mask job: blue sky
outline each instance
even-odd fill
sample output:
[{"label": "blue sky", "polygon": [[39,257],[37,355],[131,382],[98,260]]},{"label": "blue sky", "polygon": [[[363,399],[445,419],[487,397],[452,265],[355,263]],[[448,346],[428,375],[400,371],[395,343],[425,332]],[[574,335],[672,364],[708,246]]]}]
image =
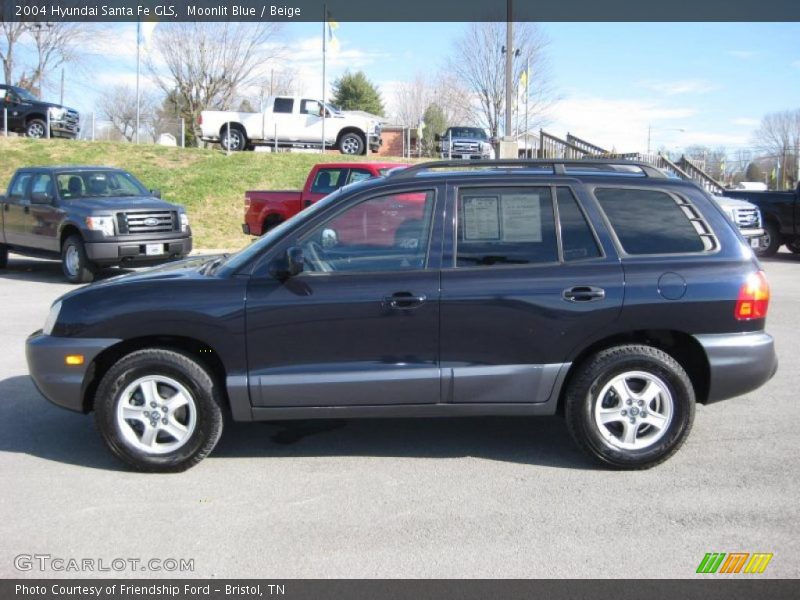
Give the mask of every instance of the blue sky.
[{"label": "blue sky", "polygon": [[[715,24],[697,23],[544,23],[539,25],[550,41],[547,51],[552,85],[559,98],[550,112],[547,129],[558,136],[569,132],[617,151],[645,150],[648,125],[652,126],[652,148],[676,149],[690,144],[723,145],[732,150],[752,146],[752,133],[763,115],[772,111],[800,108],[800,23]],[[467,27],[462,23],[341,23],[337,33],[341,50],[328,58],[329,82],[348,68],[362,70],[380,87],[390,111],[398,84],[418,75],[437,73],[452,53],[454,42]],[[81,91],[68,87],[65,100],[83,111],[91,111],[97,91],[116,81],[132,83],[135,70],[134,23],[108,25],[113,29],[113,48],[104,47],[90,60],[76,79],[82,82]],[[320,95],[320,50],[322,27],[320,23],[294,23],[285,25],[282,35],[306,94]]]}]

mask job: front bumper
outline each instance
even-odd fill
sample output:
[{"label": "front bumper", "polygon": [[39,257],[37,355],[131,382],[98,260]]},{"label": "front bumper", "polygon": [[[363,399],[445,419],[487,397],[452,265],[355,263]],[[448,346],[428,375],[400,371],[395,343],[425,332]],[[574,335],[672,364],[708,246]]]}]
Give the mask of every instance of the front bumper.
[{"label": "front bumper", "polygon": [[[29,372],[37,388],[46,399],[59,406],[78,412],[86,412],[84,405],[84,396],[94,368],[94,359],[105,349],[121,341],[116,339],[63,338],[45,335],[40,330],[30,335],[26,341],[26,356]],[[65,355],[83,354],[84,361],[81,366],[66,366]]]},{"label": "front bumper", "polygon": [[[107,265],[118,264],[151,264],[177,258],[183,258],[192,251],[192,237],[183,237],[182,238],[122,240],[98,242],[86,242],[85,247],[88,258],[95,263]],[[151,244],[162,244],[162,254],[150,255],[146,254],[146,247]]]},{"label": "front bumper", "polygon": [[744,394],[758,388],[768,381],[776,372],[778,364],[772,336],[764,332],[749,332],[745,333],[721,334],[707,334],[694,336],[704,349],[710,366],[710,381],[707,402],[711,403]]}]

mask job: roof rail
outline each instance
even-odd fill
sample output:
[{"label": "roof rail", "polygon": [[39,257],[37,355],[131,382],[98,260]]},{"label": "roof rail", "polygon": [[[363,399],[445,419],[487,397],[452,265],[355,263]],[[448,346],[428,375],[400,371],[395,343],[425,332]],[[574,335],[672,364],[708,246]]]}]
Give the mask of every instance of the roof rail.
[{"label": "roof rail", "polygon": [[638,167],[646,177],[659,178],[666,178],[667,176],[664,172],[653,166],[644,162],[634,161],[617,158],[588,158],[586,159],[498,159],[468,160],[451,160],[431,161],[396,170],[388,175],[391,179],[405,179],[412,178],[421,173],[437,169],[450,168],[454,169],[479,167],[484,168],[505,168],[516,169],[528,167],[539,167],[548,166],[552,168],[553,174],[560,175],[568,174],[565,167],[569,166],[608,165],[606,166]]}]

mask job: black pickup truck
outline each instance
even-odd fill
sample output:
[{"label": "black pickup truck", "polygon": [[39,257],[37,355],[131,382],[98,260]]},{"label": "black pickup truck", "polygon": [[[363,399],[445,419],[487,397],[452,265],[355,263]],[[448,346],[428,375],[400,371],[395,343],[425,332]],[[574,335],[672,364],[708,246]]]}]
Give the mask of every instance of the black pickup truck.
[{"label": "black pickup truck", "polygon": [[80,132],[80,115],[76,110],[57,104],[41,101],[26,90],[18,87],[0,84],[0,132],[5,130],[35,138],[43,138],[48,136],[48,123],[50,130],[50,137],[56,137],[75,138]]},{"label": "black pickup truck", "polygon": [[757,206],[761,211],[765,235],[762,239],[762,247],[758,254],[765,257],[773,256],[783,243],[793,253],[800,254],[800,204],[798,200],[800,196],[800,185],[793,191],[762,191],[740,190],[725,190],[724,195],[728,197],[743,199]]},{"label": "black pickup truck", "polygon": [[119,169],[100,167],[69,166],[65,167],[36,167],[19,169],[12,178],[6,196],[0,196],[0,268],[5,268],[9,250],[27,255],[61,259],[64,275],[72,283],[90,282],[100,266],[154,264],[186,256],[192,249],[191,229],[184,208],[161,200],[159,192],[148,190],[129,173]]}]

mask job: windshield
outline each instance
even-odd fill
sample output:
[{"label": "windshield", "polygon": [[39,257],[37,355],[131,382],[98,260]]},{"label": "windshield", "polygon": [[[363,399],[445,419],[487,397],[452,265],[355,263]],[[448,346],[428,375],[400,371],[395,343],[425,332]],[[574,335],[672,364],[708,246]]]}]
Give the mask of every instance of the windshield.
[{"label": "windshield", "polygon": [[240,268],[253,258],[257,256],[274,242],[282,238],[285,232],[291,228],[301,219],[309,218],[338,199],[342,193],[342,187],[282,223],[265,234],[246,248],[230,256],[221,268],[224,272],[232,272]]},{"label": "windshield", "polygon": [[96,170],[59,172],[56,177],[60,196],[65,200],[104,197],[144,196],[150,195],[146,188],[129,173],[122,171]]},{"label": "windshield", "polygon": [[464,138],[486,140],[487,138],[485,131],[479,128],[471,128],[462,127],[458,128],[452,128],[448,131],[448,135],[452,135],[453,138]]},{"label": "windshield", "polygon": [[20,88],[14,88],[13,91],[20,99],[28,101],[36,102],[40,101],[36,97],[27,90]]}]

